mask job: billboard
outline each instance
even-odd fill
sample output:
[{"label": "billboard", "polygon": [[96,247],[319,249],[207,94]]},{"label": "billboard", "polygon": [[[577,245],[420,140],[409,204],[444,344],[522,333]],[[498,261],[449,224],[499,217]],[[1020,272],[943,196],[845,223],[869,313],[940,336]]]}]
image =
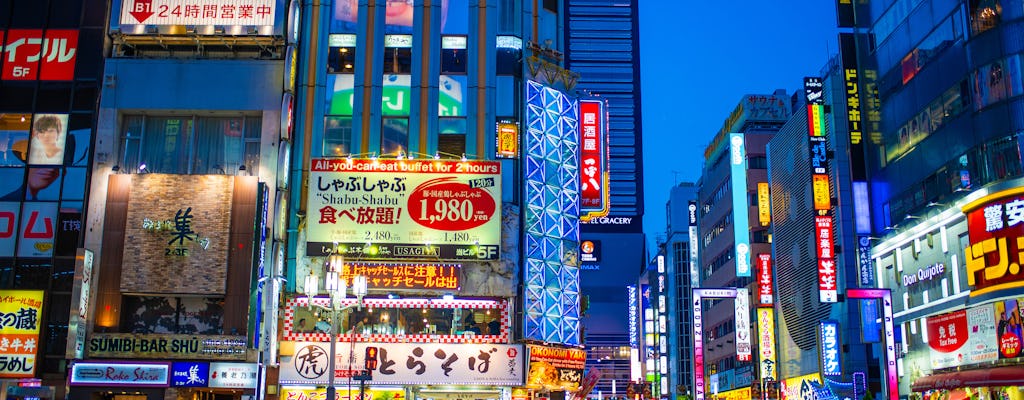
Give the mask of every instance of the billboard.
[{"label": "billboard", "polygon": [[213,25],[236,26],[273,26],[275,22],[277,0],[122,0],[119,23],[127,25]]},{"label": "billboard", "polygon": [[[49,29],[44,32],[42,29],[12,29],[7,31],[0,55],[3,59],[2,80],[72,81],[74,76],[78,47],[78,30],[72,29]],[[0,37],[4,37],[4,32],[0,30]]]},{"label": "billboard", "polygon": [[869,113],[862,112],[860,83],[856,48],[856,39],[853,33],[839,33],[839,41],[842,63],[843,78],[845,87],[843,107],[845,107],[845,116],[850,144],[849,152],[850,156],[850,169],[853,181],[865,181],[865,164],[862,117]]},{"label": "billboard", "polygon": [[732,193],[732,205],[735,251],[736,277],[751,277],[750,264],[749,221],[749,208],[746,189],[747,181],[745,140],[743,133],[730,133],[729,152]]},{"label": "billboard", "polygon": [[970,296],[975,297],[991,293],[1019,287],[1024,284],[1024,268],[1014,268],[1007,265],[1024,265],[1024,249],[1019,238],[1024,237],[1024,189],[1019,187],[987,195],[966,205],[961,209],[966,216],[969,236],[969,244],[964,250],[965,266],[968,284],[971,288]]},{"label": "billboard", "polygon": [[307,208],[310,214],[307,224],[307,256],[322,256],[334,254],[363,259],[427,258],[434,259],[474,259],[497,260],[500,241],[501,170],[499,162],[477,161],[462,162],[437,160],[313,159],[311,168]]},{"label": "billboard", "polygon": [[928,317],[926,320],[928,344],[932,369],[948,368],[999,360],[999,343],[997,335],[995,310],[993,304],[986,304],[981,306]]},{"label": "billboard", "polygon": [[535,345],[527,345],[529,352],[529,370],[526,380],[525,387],[536,389],[575,391],[581,387],[586,360],[586,351],[580,348],[563,348]]},{"label": "billboard", "polygon": [[[377,347],[379,364],[371,371],[374,385],[432,385],[441,382],[454,385],[489,385],[522,386],[525,382],[524,364],[526,355],[522,345],[491,344],[411,343],[362,342],[337,346],[335,378],[344,378],[356,375],[364,371],[364,357],[367,347]],[[280,384],[285,385],[325,385],[328,380],[329,343],[320,342],[296,342],[294,355],[282,355],[280,365]]]},{"label": "billboard", "polygon": [[609,211],[609,181],[607,142],[607,114],[604,101],[596,100],[581,100],[579,104],[580,112],[580,138],[581,142],[579,148],[580,156],[580,202],[581,222],[586,222],[593,218],[606,216]]},{"label": "billboard", "polygon": [[42,314],[44,292],[40,290],[0,290],[0,378],[31,378],[35,377],[36,360]]}]

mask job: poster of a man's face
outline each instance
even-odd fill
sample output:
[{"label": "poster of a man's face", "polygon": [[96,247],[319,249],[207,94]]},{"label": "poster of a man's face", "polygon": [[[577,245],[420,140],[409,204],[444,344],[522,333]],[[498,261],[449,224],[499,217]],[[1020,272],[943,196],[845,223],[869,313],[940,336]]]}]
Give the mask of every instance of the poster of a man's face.
[{"label": "poster of a man's face", "polygon": [[38,165],[63,165],[65,146],[68,119],[68,114],[36,114],[34,117],[31,132],[29,159],[29,164]]}]

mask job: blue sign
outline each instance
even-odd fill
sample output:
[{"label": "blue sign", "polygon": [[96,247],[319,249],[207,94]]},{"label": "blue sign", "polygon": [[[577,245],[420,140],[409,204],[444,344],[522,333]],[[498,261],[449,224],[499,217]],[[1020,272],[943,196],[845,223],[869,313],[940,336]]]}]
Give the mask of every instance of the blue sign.
[{"label": "blue sign", "polygon": [[749,231],[749,206],[747,196],[747,179],[746,160],[745,139],[743,133],[730,133],[730,140],[729,156],[730,164],[733,209],[733,226],[734,230],[736,277],[751,277]]},{"label": "blue sign", "polygon": [[204,362],[173,362],[172,367],[171,386],[178,387],[206,387],[210,376],[209,369],[209,364]]},{"label": "blue sign", "polygon": [[879,317],[877,308],[878,301],[875,299],[860,299],[861,307],[862,341],[865,343],[876,343],[880,342],[880,325],[878,321]]},{"label": "blue sign", "polygon": [[821,361],[822,371],[825,376],[837,376],[841,375],[840,349],[839,328],[838,323],[834,321],[820,321],[822,358]]}]

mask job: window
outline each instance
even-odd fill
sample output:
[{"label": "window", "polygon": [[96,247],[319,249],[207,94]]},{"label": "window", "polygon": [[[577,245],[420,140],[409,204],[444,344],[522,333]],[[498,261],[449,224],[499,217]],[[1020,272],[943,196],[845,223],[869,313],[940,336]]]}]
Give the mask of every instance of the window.
[{"label": "window", "polygon": [[465,74],[467,71],[467,53],[466,48],[467,44],[467,40],[466,36],[442,36],[441,66],[441,73]]},{"label": "window", "polygon": [[971,29],[972,34],[977,34],[988,30],[998,25],[1001,16],[1002,10],[999,0],[970,0],[969,5],[970,9]]},{"label": "window", "polygon": [[354,73],[354,69],[355,47],[330,47],[328,55],[328,73]]},{"label": "window", "polygon": [[124,171],[135,172],[144,167],[149,172],[180,174],[235,174],[243,164],[250,171],[258,169],[262,118],[256,116],[224,117],[170,116],[155,116],[127,115],[123,120],[121,137],[120,168]]},{"label": "window", "polygon": [[323,148],[323,156],[328,157],[341,157],[353,153],[352,116],[327,116],[325,123],[325,130]]},{"label": "window", "polygon": [[766,156],[749,156],[747,160],[748,164],[748,169],[767,169],[767,160]]},{"label": "window", "polygon": [[121,330],[124,333],[202,334],[223,334],[223,298],[186,297],[123,296]]},{"label": "window", "polygon": [[385,117],[383,119],[380,149],[382,154],[389,154],[398,155],[400,151],[407,151],[409,139],[409,121],[408,117]]}]

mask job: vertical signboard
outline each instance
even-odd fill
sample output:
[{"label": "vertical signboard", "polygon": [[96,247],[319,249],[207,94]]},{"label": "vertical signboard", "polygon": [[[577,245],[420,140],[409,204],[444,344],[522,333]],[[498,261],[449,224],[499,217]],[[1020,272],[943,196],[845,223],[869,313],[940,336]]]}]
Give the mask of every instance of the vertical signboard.
[{"label": "vertical signboard", "polygon": [[775,347],[776,345],[774,323],[774,309],[770,307],[759,307],[757,310],[757,324],[759,339],[759,352],[760,376],[763,381],[772,380],[777,380],[776,367],[776,358]]},{"label": "vertical signboard", "polygon": [[730,152],[729,156],[731,171],[733,226],[734,230],[736,274],[737,277],[751,277],[750,264],[749,221],[749,208],[748,204],[745,140],[743,133],[730,133]]},{"label": "vertical signboard", "polygon": [[698,268],[698,252],[697,215],[697,203],[691,200],[688,204],[688,222],[689,250],[690,282],[692,287],[700,287],[700,276]]},{"label": "vertical signboard", "polygon": [[859,282],[861,287],[869,287],[874,286],[875,281],[874,276],[874,271],[873,262],[871,256],[871,242],[872,238],[868,236],[858,236],[858,272]]},{"label": "vertical signboard", "polygon": [[606,135],[606,130],[607,121],[604,102],[597,100],[581,100],[579,104],[580,112],[580,144],[579,148],[580,158],[580,204],[581,222],[586,222],[594,218],[606,216],[609,212],[608,163]]},{"label": "vertical signboard", "polygon": [[850,167],[852,181],[865,181],[865,163],[863,137],[862,116],[861,102],[859,77],[857,61],[856,44],[856,39],[853,33],[839,33],[839,40],[845,89],[845,103],[847,125],[850,141]]},{"label": "vertical signboard", "polygon": [[751,331],[750,322],[749,291],[747,288],[736,288],[736,298],[734,302],[735,312],[735,338],[737,357],[738,361],[745,362],[751,361],[752,357],[752,346],[750,332]]},{"label": "vertical signboard", "polygon": [[638,349],[639,343],[639,308],[638,291],[636,285],[627,286],[628,306],[629,339],[630,347],[633,349]]},{"label": "vertical signboard", "polygon": [[815,221],[816,243],[817,253],[819,301],[823,303],[833,303],[838,301],[837,282],[837,274],[834,256],[833,247],[834,242],[832,234],[832,216],[816,216]]},{"label": "vertical signboard", "polygon": [[758,297],[758,304],[762,306],[771,306],[774,302],[772,263],[772,255],[769,253],[758,253],[758,277],[757,281]]},{"label": "vertical signboard", "polygon": [[693,330],[694,350],[694,384],[695,388],[694,395],[694,400],[705,400],[708,387],[704,378],[703,345],[702,301],[705,298],[711,299],[736,298],[738,294],[736,288],[694,288],[692,291]]},{"label": "vertical signboard", "polygon": [[35,378],[36,357],[38,352],[38,345],[44,292],[32,290],[0,290],[0,378]]},{"label": "vertical signboard", "polygon": [[895,348],[896,342],[892,306],[891,293],[889,289],[849,289],[846,293],[848,298],[853,299],[881,299],[883,308],[883,321],[884,341],[886,356],[886,378],[888,393],[888,398],[895,399],[899,398],[899,388],[896,361],[896,352]]},{"label": "vertical signboard", "polygon": [[821,370],[825,376],[837,376],[841,375],[841,369],[839,341],[839,330],[837,321],[821,321],[819,327],[821,351]]},{"label": "vertical signboard", "polygon": [[964,250],[964,262],[968,285],[971,289],[970,296],[975,297],[1005,291],[1009,294],[1024,284],[1024,268],[1016,267],[1024,264],[1024,246],[1020,238],[1024,236],[1024,189],[1015,188],[989,195],[965,205],[961,211],[966,214],[970,244]]},{"label": "vertical signboard", "polygon": [[758,212],[759,222],[761,226],[768,226],[771,221],[770,201],[769,184],[766,182],[758,182],[757,186],[758,202]]},{"label": "vertical signboard", "polygon": [[71,359],[84,359],[84,341],[86,337],[86,327],[88,319],[89,302],[92,280],[93,260],[94,254],[90,249],[78,248],[76,257],[74,282],[72,289],[72,306],[70,312],[66,350],[66,358]]}]

